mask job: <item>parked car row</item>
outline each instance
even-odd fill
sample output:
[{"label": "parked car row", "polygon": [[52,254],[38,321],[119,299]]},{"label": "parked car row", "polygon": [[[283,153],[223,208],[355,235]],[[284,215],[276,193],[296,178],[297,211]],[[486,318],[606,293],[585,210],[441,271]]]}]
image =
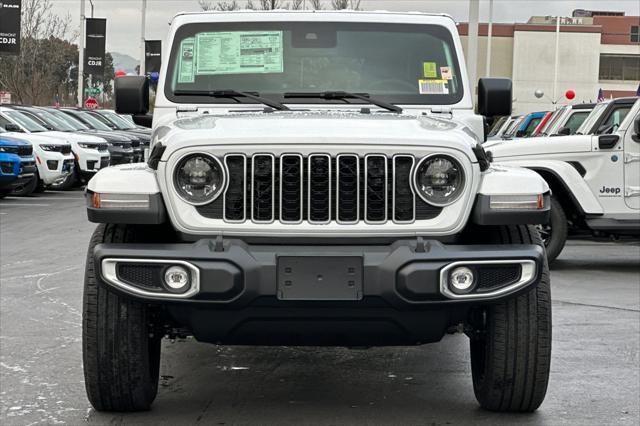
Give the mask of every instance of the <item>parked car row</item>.
[{"label": "parked car row", "polygon": [[91,110],[76,108],[61,108],[15,105],[1,105],[0,110],[0,135],[2,142],[2,173],[0,177],[0,195],[3,197],[9,194],[24,196],[50,188],[66,190],[78,185],[86,184],[91,177],[100,170],[111,165],[140,162],[144,161],[144,154],[150,143],[150,129],[137,127],[132,121],[109,110]]},{"label": "parked car row", "polygon": [[575,134],[597,104],[590,103],[583,103],[564,106],[553,111],[545,111],[535,112],[520,116],[502,117],[495,122],[488,136],[488,140],[495,140],[526,137],[570,135]]},{"label": "parked car row", "polygon": [[640,235],[640,99],[636,97],[627,97],[596,104],[569,105],[553,112],[539,131],[526,137],[510,137],[514,128],[518,128],[517,133],[531,128],[530,122],[540,115],[534,114],[517,118],[502,119],[502,123],[496,123],[501,129],[495,132],[493,138],[483,145],[497,163],[521,166],[538,172],[547,182],[552,191],[550,224],[538,227],[547,248],[548,259],[552,261],[560,254],[569,235],[577,235],[616,238]]}]

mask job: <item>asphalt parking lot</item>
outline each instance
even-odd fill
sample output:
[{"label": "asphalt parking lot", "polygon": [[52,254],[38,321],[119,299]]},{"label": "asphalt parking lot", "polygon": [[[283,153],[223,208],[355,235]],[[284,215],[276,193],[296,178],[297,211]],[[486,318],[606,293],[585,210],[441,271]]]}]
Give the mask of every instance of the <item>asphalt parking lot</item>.
[{"label": "asphalt parking lot", "polygon": [[448,336],[438,344],[414,348],[380,348],[365,350],[305,348],[216,347],[189,340],[164,343],[160,392],[151,412],[124,415],[97,413],[90,406],[85,396],[81,358],[81,323],[82,281],[86,246],[94,226],[86,221],[82,192],[50,192],[27,198],[8,198],[0,202],[0,425],[52,424],[125,424],[176,425],[197,424],[484,424],[640,424],[640,244],[571,241],[552,270],[553,322],[554,341],[550,389],[540,411],[526,415],[501,415],[480,410],[473,397],[467,339],[460,335]]}]

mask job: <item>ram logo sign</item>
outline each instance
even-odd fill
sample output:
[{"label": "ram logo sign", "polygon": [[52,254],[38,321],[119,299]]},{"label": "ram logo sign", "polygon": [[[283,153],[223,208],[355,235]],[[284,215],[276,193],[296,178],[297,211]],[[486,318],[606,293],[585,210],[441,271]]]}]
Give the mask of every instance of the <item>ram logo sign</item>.
[{"label": "ram logo sign", "polygon": [[20,39],[21,17],[21,0],[3,0],[0,4],[0,55],[18,55],[20,52]]}]

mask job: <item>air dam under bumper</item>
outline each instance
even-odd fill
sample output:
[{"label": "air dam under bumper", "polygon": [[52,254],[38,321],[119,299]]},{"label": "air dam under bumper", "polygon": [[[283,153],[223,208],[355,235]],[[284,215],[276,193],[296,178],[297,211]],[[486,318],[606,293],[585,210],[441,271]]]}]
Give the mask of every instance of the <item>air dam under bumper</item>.
[{"label": "air dam under bumper", "polygon": [[[124,295],[153,304],[162,303],[178,326],[186,328],[200,341],[226,344],[305,345],[405,345],[439,341],[449,328],[466,321],[472,306],[499,301],[528,290],[538,284],[544,259],[543,249],[535,245],[445,245],[437,241],[400,240],[390,245],[358,246],[283,246],[249,245],[240,240],[205,239],[191,244],[101,244],[95,248],[94,257],[101,283]],[[475,275],[473,290],[465,295],[448,287],[449,273],[461,266],[471,269]],[[167,268],[181,265],[189,276],[190,284],[178,292],[164,283]]]}]

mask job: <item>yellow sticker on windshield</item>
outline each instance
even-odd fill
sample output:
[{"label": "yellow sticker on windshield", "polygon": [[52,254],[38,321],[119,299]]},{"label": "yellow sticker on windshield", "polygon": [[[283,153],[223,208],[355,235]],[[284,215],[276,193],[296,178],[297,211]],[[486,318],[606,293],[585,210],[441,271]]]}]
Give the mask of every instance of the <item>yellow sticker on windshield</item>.
[{"label": "yellow sticker on windshield", "polygon": [[424,62],[423,65],[423,73],[425,78],[437,78],[437,70],[436,63],[434,62]]},{"label": "yellow sticker on windshield", "polygon": [[422,95],[449,95],[449,85],[447,80],[439,79],[434,79],[432,80],[419,80],[419,93]]}]

